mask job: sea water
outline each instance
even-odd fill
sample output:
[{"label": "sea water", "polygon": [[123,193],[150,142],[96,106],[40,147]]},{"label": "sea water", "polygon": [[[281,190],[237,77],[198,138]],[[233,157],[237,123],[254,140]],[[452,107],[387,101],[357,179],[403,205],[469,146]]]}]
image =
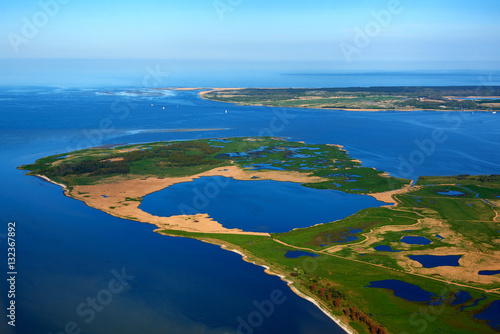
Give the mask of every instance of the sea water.
[{"label": "sea water", "polygon": [[[3,177],[0,198],[0,219],[5,230],[0,232],[1,250],[6,250],[6,224],[11,221],[16,221],[17,305],[17,332],[22,333],[59,333],[72,321],[85,333],[163,333],[167,330],[176,333],[236,333],[240,318],[246,321],[255,308],[254,301],[268,300],[274,290],[282,291],[286,300],[255,329],[255,333],[310,333],[343,332],[312,304],[293,294],[279,278],[266,275],[261,268],[242,261],[239,255],[193,240],[161,236],[152,232],[155,227],[113,217],[64,196],[61,188],[16,170],[17,166],[34,162],[37,158],[87,147],[126,143],[269,134],[312,143],[332,143],[344,145],[351,155],[363,161],[364,165],[387,171],[394,175],[415,178],[421,175],[482,174],[498,173],[500,158],[500,117],[489,113],[403,112],[391,111],[375,113],[234,106],[200,99],[195,92],[168,91],[161,95],[134,94],[129,92],[141,88],[139,83],[131,87],[70,88],[58,87],[4,87],[0,89],[0,171]],[[102,296],[114,273],[123,271],[131,278],[126,289],[113,295],[92,319],[86,299]],[[432,131],[443,131],[446,140],[432,143]],[[209,129],[225,129],[188,132],[172,131],[186,128]],[[4,322],[0,322],[0,331],[7,334],[10,330]],[[424,152],[418,143],[426,142],[432,150]],[[7,292],[6,282],[1,281],[0,289]],[[5,306],[7,294],[2,294],[0,300]],[[286,86],[286,79],[281,78],[280,86]],[[107,90],[114,94],[101,94]]]}]

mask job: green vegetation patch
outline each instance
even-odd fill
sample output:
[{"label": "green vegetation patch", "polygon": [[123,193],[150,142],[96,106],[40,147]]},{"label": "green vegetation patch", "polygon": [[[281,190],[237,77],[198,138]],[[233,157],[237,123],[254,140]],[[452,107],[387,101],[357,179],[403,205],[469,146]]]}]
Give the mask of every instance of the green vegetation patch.
[{"label": "green vegetation patch", "polygon": [[140,145],[130,145],[104,149],[88,149],[40,159],[33,164],[19,167],[25,170],[31,170],[30,175],[44,175],[55,181],[71,186],[94,184],[105,181],[111,177],[136,178],[143,176],[174,177],[194,175],[218,167],[234,165],[249,169],[269,169],[300,172],[324,178],[325,182],[317,184],[311,183],[304,186],[325,189],[334,189],[352,193],[363,193],[384,191],[402,187],[408,180],[384,176],[382,172],[362,166],[360,162],[352,159],[346,151],[339,147],[331,145],[315,145],[298,142],[290,142],[282,139],[269,137],[208,139],[177,142],[159,142]]},{"label": "green vegetation patch", "polygon": [[500,92],[500,87],[480,87],[482,88],[461,86],[459,87],[389,87],[345,88],[285,88],[267,89],[263,88],[253,89],[216,90],[203,94],[203,97],[211,100],[249,105],[262,105],[274,107],[314,108],[333,109],[359,109],[392,110],[396,109],[427,110],[500,110],[496,104],[498,100],[480,100],[468,99],[472,96],[498,96]]}]

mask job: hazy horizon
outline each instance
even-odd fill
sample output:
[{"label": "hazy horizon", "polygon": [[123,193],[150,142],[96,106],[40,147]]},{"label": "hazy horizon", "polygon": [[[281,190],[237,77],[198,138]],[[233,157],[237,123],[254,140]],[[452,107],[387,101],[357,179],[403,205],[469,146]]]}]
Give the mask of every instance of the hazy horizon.
[{"label": "hazy horizon", "polygon": [[[93,1],[80,2],[67,0],[27,0],[20,3],[3,2],[0,6],[3,16],[0,26],[0,84],[37,84],[45,78],[52,82],[65,71],[68,77],[85,70],[99,76],[115,75],[121,64],[124,72],[141,74],[146,66],[163,66],[165,71],[172,71],[189,75],[193,72],[255,71],[310,72],[367,71],[500,71],[500,25],[497,14],[500,10],[500,2],[491,0],[468,1],[458,0],[429,1],[393,0],[361,0],[354,4],[346,0],[332,1],[320,0],[306,3],[302,1],[224,0],[194,0],[190,2],[150,0],[139,2],[129,0],[101,2]],[[54,77],[46,74],[54,70]]]}]

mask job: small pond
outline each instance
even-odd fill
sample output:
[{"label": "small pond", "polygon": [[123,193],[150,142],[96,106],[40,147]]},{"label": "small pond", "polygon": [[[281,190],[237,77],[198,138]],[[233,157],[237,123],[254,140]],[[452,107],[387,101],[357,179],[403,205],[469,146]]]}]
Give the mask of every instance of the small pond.
[{"label": "small pond", "polygon": [[427,245],[431,244],[432,241],[424,237],[420,236],[405,236],[401,238],[401,242],[408,244],[415,245]]},{"label": "small pond", "polygon": [[419,302],[430,302],[436,295],[423,289],[416,285],[411,284],[406,282],[394,279],[388,279],[390,280],[372,281],[368,287],[373,288],[381,288],[386,289],[393,290],[395,296],[404,299],[408,301]]},{"label": "small pond", "polygon": [[457,191],[452,190],[449,190],[445,191],[439,192],[437,193],[441,195],[452,196],[460,196],[465,195],[465,193]]},{"label": "small pond", "polygon": [[495,275],[500,274],[500,270],[483,270],[478,272],[478,275]]},{"label": "small pond", "polygon": [[296,250],[294,251],[288,251],[285,255],[285,257],[290,258],[298,258],[302,256],[317,257],[318,257],[318,254],[305,251]]},{"label": "small pond", "polygon": [[442,255],[444,256],[438,255],[408,255],[409,258],[422,264],[423,268],[432,268],[442,266],[459,266],[459,261],[462,255]]},{"label": "small pond", "polygon": [[378,251],[393,252],[401,252],[398,250],[393,250],[390,246],[386,245],[380,245],[373,248]]}]

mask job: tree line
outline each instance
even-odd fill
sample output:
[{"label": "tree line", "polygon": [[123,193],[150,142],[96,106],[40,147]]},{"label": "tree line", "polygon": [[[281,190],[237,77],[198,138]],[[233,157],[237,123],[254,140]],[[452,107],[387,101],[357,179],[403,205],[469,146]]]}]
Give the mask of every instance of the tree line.
[{"label": "tree line", "polygon": [[202,165],[217,165],[220,161],[209,156],[216,153],[221,149],[202,142],[176,142],[167,145],[150,149],[141,149],[119,154],[111,155],[103,159],[103,157],[81,160],[83,161],[61,163],[57,165],[47,168],[43,173],[49,176],[53,175],[63,177],[69,175],[79,175],[86,174],[93,176],[115,174],[126,174],[130,172],[130,166],[133,162],[151,159],[162,159],[168,167],[182,167]]},{"label": "tree line", "polygon": [[366,324],[371,334],[386,334],[387,332],[385,328],[375,322],[372,317],[352,306],[344,305],[346,304],[345,295],[340,291],[336,289],[329,284],[321,284],[314,282],[312,282],[309,287],[310,291],[335,308],[341,310],[350,320]]}]

